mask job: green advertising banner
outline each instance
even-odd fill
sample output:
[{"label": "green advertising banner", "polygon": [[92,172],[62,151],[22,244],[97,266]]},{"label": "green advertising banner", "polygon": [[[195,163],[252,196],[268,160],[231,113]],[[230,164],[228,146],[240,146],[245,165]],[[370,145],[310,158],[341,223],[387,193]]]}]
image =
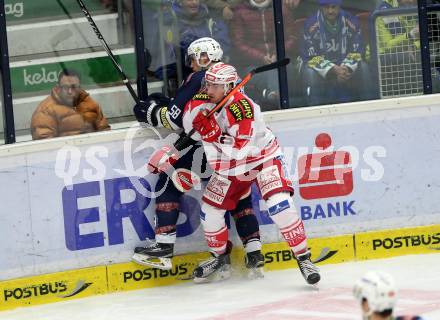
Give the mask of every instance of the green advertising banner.
[{"label": "green advertising banner", "polygon": [[[63,9],[57,1],[53,0],[5,0],[5,10],[7,22],[23,21],[40,18],[43,20],[45,18],[49,18],[58,16],[67,18]],[[75,15],[83,14],[76,0],[60,0],[70,15],[77,16]],[[96,11],[105,9],[99,0],[88,0],[86,4],[87,8],[92,13]]]},{"label": "green advertising banner", "polygon": [[[11,64],[11,80],[14,97],[17,98],[22,94],[49,92],[57,82],[59,72],[64,68],[74,69],[80,73],[81,77],[81,85],[86,88],[91,86],[95,87],[100,85],[104,86],[122,82],[119,75],[108,56],[101,57],[93,57],[82,59],[66,61],[57,61],[54,57],[54,62],[48,63],[15,66]],[[135,57],[134,53],[118,54],[115,53],[116,59],[126,74],[130,79],[136,79],[136,74]]]}]

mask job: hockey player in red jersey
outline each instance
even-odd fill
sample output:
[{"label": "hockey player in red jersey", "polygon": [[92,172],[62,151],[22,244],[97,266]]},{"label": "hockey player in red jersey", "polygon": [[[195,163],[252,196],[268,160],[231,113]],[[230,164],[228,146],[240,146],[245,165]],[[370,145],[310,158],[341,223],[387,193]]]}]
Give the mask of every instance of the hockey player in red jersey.
[{"label": "hockey player in red jersey", "polygon": [[393,317],[393,310],[396,304],[397,298],[397,290],[392,276],[384,272],[376,271],[370,271],[357,281],[353,289],[353,293],[356,299],[360,302],[362,311],[362,320],[422,320],[422,318],[418,316],[401,316]]},{"label": "hockey player in red jersey", "polygon": [[[201,176],[209,177],[210,170],[205,170],[206,160],[201,151],[201,143],[196,143],[186,149],[173,164],[173,170],[167,173],[167,169],[160,168],[161,159],[167,156],[169,150],[167,146],[154,152],[149,161],[148,167],[151,172],[160,173],[158,181],[155,186],[155,190],[164,190],[156,198],[156,215],[155,242],[148,242],[145,247],[136,247],[132,260],[137,263],[162,269],[172,269],[171,259],[174,254],[174,243],[176,242],[178,217],[181,215],[179,207],[182,196],[191,189],[193,180],[200,180]],[[176,96],[172,100],[164,98],[157,99],[157,94],[153,94],[150,103],[143,102],[136,105],[134,109],[138,121],[145,122],[154,127],[163,127],[181,132],[185,105],[194,97],[199,97],[198,93],[201,89],[205,71],[211,65],[221,60],[223,51],[218,42],[211,38],[204,37],[196,40],[189,45],[187,55],[187,62],[194,71],[178,90]],[[246,251],[245,266],[250,272],[250,276],[262,277],[261,270],[264,264],[264,257],[261,252],[260,232],[257,218],[253,212],[251,194],[244,194],[237,206],[229,212],[235,223],[236,229]],[[192,164],[198,161],[198,165]],[[224,269],[230,269],[226,265]],[[223,276],[226,277],[226,271]]]},{"label": "hockey player in red jersey", "polygon": [[307,245],[307,239],[303,224],[295,208],[292,197],[293,192],[292,183],[284,169],[284,156],[272,131],[266,127],[259,106],[243,93],[237,92],[218,113],[211,117],[206,117],[207,112],[226,96],[240,80],[234,66],[222,63],[216,63],[205,72],[205,84],[206,94],[204,99],[191,100],[185,107],[183,126],[187,133],[193,128],[197,131],[191,138],[195,140],[202,140],[207,158],[214,172],[204,192],[202,210],[202,224],[209,249],[213,257],[199,265],[193,272],[195,282],[202,282],[213,273],[221,270],[228,256],[225,253],[227,249],[228,230],[224,218],[224,211],[234,209],[240,198],[249,192],[252,183],[256,183],[267,206],[269,215],[278,227],[296,257],[301,272],[308,284],[316,284],[321,278],[316,266],[312,263]]}]

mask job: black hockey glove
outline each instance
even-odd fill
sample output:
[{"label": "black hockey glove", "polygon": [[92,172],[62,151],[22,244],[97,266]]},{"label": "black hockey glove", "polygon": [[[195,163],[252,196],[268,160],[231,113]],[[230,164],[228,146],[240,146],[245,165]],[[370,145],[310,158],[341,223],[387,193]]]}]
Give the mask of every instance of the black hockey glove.
[{"label": "black hockey glove", "polygon": [[158,110],[163,107],[167,107],[170,100],[169,98],[160,93],[152,93],[148,98],[148,102],[141,101],[133,107],[133,111],[138,122],[143,122],[155,127],[159,124],[156,115]]},{"label": "black hockey glove", "polygon": [[157,104],[161,106],[168,106],[171,100],[170,98],[161,93],[156,92],[149,95],[147,100],[152,100],[156,101]]},{"label": "black hockey glove", "polygon": [[[133,111],[136,118],[138,122],[143,122],[148,124],[154,126],[154,125],[151,118],[151,113],[149,117],[148,114],[150,107],[150,103],[144,101],[140,101],[133,107]],[[157,126],[157,121],[156,124]]]},{"label": "black hockey glove", "polygon": [[194,145],[198,143],[198,141],[188,138],[185,139],[186,135],[184,132],[182,132],[179,137],[177,141],[174,144],[174,148],[175,146],[176,150],[181,151],[188,147],[189,146]]}]

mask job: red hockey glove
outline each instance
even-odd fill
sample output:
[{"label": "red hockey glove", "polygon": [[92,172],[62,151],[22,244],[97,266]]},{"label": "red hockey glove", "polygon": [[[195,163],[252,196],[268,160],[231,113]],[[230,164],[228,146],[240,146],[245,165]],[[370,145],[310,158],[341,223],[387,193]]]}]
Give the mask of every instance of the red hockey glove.
[{"label": "red hockey glove", "polygon": [[179,152],[172,146],[165,146],[160,149],[155,151],[150,158],[147,167],[148,170],[153,173],[160,173],[166,171],[174,165],[179,158]]},{"label": "red hockey glove", "polygon": [[193,121],[193,126],[195,130],[199,133],[204,141],[211,143],[217,140],[217,139],[221,134],[221,130],[214,116],[207,118],[205,111],[200,111],[196,116]]}]

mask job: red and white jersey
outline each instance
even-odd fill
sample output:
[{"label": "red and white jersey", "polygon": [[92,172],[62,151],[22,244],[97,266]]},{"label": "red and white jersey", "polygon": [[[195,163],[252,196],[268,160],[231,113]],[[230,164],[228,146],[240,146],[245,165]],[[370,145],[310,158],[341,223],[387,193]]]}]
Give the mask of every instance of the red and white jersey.
[{"label": "red and white jersey", "polygon": [[[222,175],[235,176],[240,175],[249,171],[258,165],[282,154],[280,148],[274,135],[271,130],[266,127],[260,108],[260,106],[243,93],[238,92],[231,99],[222,109],[222,110],[214,115],[222,131],[221,135],[216,142],[212,143],[203,142],[204,147],[208,162],[215,171]],[[193,120],[200,110],[210,110],[216,105],[210,102],[206,93],[198,93],[185,105],[183,120],[183,126],[186,133],[192,130],[193,126],[192,124]],[[201,140],[200,135],[196,132],[191,138],[195,140]]]}]

